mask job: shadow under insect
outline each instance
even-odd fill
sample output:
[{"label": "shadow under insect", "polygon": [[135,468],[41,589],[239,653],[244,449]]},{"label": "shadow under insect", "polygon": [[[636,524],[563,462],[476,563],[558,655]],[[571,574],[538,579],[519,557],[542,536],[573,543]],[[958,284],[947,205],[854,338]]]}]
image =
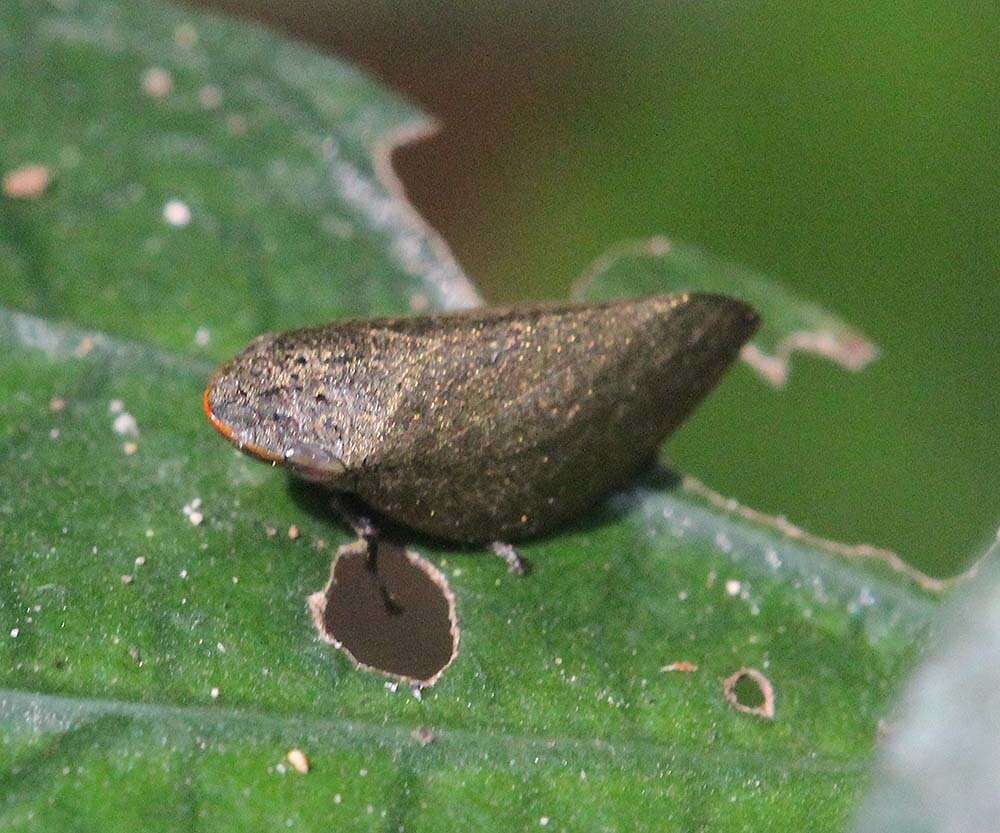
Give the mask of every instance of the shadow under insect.
[{"label": "shadow under insect", "polygon": [[[332,563],[330,580],[326,588],[310,597],[310,608],[320,636],[346,653],[356,665],[420,687],[433,684],[458,653],[459,632],[454,596],[443,574],[427,561],[405,547],[406,543],[467,554],[481,552],[481,548],[433,539],[379,516],[354,498],[346,498],[352,512],[372,518],[379,534],[341,547]],[[287,488],[294,502],[304,511],[323,522],[340,524],[351,528],[339,511],[345,497],[290,475]],[[615,501],[605,500],[596,504],[591,512],[561,529],[560,534],[584,533],[613,522],[622,514]],[[681,480],[673,471],[654,463],[637,479],[642,485],[666,491],[678,488]]]},{"label": "shadow under insect", "polygon": [[[307,514],[325,523],[335,523],[350,531],[354,531],[341,512],[346,505],[350,514],[370,518],[378,533],[379,541],[410,544],[427,548],[465,554],[486,554],[482,545],[460,543],[433,537],[400,524],[381,514],[353,496],[333,492],[327,488],[289,474],[287,481],[287,490],[294,503]],[[625,513],[615,501],[607,500],[610,495],[595,503],[590,511],[552,531],[535,537],[532,541],[544,541],[560,535],[591,532],[619,519]],[[654,459],[630,484],[668,492],[680,488],[682,478],[674,471]],[[381,555],[377,552],[370,555],[372,572],[378,573],[377,563]],[[531,570],[530,561],[522,558],[529,574]]]}]

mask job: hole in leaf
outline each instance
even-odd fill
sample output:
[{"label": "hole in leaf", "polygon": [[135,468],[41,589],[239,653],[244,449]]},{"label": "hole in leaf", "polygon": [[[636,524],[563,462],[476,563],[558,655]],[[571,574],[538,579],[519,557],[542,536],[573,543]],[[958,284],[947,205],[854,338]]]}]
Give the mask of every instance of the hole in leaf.
[{"label": "hole in leaf", "polygon": [[764,697],[759,685],[750,678],[746,676],[742,676],[737,681],[733,689],[736,699],[740,704],[753,709],[759,709],[765,702]]},{"label": "hole in leaf", "polygon": [[770,719],[774,718],[774,690],[770,680],[757,669],[749,668],[741,668],[724,680],[723,685],[725,699],[737,711]]},{"label": "hole in leaf", "polygon": [[457,654],[459,635],[454,596],[441,572],[417,554],[402,547],[382,541],[378,542],[376,558],[371,560],[367,542],[359,541],[340,548],[333,562],[330,581],[324,590],[309,597],[309,606],[321,638],[343,651],[358,666],[418,686],[433,685]]}]

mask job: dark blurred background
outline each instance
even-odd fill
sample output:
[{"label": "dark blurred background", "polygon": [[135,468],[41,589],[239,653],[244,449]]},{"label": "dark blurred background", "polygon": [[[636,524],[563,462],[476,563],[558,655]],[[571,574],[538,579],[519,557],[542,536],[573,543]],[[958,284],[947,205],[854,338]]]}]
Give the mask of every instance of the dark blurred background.
[{"label": "dark blurred background", "polygon": [[362,66],[442,121],[438,136],[397,153],[396,165],[417,208],[439,229],[490,300],[561,297],[589,262],[620,239],[663,233],[780,276],[786,284],[858,325],[884,349],[882,360],[858,377],[815,359],[800,359],[784,392],[767,389],[745,369],[736,371],[668,448],[679,466],[757,508],[784,514],[823,535],[890,546],[936,574],[954,572],[985,547],[1000,520],[1000,280],[997,269],[998,63],[1000,8],[994,3],[918,2],[625,2],[499,3],[486,0],[346,3],[332,0],[204,0],[202,4],[257,19]]}]

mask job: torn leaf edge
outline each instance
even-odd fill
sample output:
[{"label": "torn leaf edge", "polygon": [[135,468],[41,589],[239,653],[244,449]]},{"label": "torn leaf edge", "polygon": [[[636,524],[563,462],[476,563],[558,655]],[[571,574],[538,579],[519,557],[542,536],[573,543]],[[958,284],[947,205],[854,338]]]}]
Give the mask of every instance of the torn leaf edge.
[{"label": "torn leaf edge", "polygon": [[[466,273],[443,237],[420,213],[410,200],[403,183],[393,165],[393,155],[398,149],[432,137],[440,131],[440,125],[435,119],[419,118],[401,124],[376,137],[368,146],[376,182],[385,190],[384,198],[370,194],[364,196],[350,192],[346,178],[352,169],[349,163],[333,161],[335,177],[342,198],[365,214],[373,229],[388,228],[392,244],[386,248],[405,272],[419,278],[438,293],[444,309],[453,310],[482,306],[484,299]],[[426,245],[430,257],[408,245],[408,238],[416,241],[416,249]]]},{"label": "torn leaf edge", "polygon": [[683,491],[700,499],[726,514],[737,517],[754,525],[775,531],[787,538],[814,549],[839,557],[849,559],[867,559],[881,562],[893,571],[906,577],[928,592],[940,595],[957,585],[975,578],[984,562],[994,556],[995,547],[991,546],[964,571],[951,577],[937,578],[929,575],[912,566],[894,551],[868,544],[847,544],[816,535],[792,523],[780,515],[770,515],[742,504],[734,498],[729,498],[712,489],[693,475],[681,475],[681,487]]},{"label": "torn leaf edge", "polygon": [[[794,330],[780,339],[771,354],[752,341],[742,348],[740,358],[754,370],[763,381],[775,388],[784,388],[790,375],[793,353],[801,352],[820,356],[851,372],[859,372],[879,357],[879,347],[856,331],[848,339],[828,330]],[[674,242],[665,235],[620,242],[593,261],[573,284],[572,296],[579,298],[587,286],[606,272],[620,259],[631,256],[665,257],[673,250]]]}]

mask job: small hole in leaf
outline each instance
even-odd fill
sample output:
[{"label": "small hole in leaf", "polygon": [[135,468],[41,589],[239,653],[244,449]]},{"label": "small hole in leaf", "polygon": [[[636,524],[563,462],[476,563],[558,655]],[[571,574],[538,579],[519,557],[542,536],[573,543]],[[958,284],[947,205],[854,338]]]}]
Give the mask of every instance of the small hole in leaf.
[{"label": "small hole in leaf", "polygon": [[745,676],[741,676],[734,685],[733,689],[736,699],[742,705],[754,709],[760,708],[765,702],[764,697],[759,685],[749,677]]},{"label": "small hole in leaf", "polygon": [[723,685],[725,699],[737,711],[770,719],[774,717],[774,690],[770,680],[757,669],[749,668],[742,668],[724,680]]},{"label": "small hole in leaf", "polygon": [[376,543],[377,557],[371,560],[367,543],[361,541],[340,548],[333,563],[330,582],[324,590],[310,596],[309,605],[321,637],[341,650],[357,665],[418,686],[433,685],[457,654],[459,635],[454,596],[443,575],[435,567],[415,553],[384,541]]}]

